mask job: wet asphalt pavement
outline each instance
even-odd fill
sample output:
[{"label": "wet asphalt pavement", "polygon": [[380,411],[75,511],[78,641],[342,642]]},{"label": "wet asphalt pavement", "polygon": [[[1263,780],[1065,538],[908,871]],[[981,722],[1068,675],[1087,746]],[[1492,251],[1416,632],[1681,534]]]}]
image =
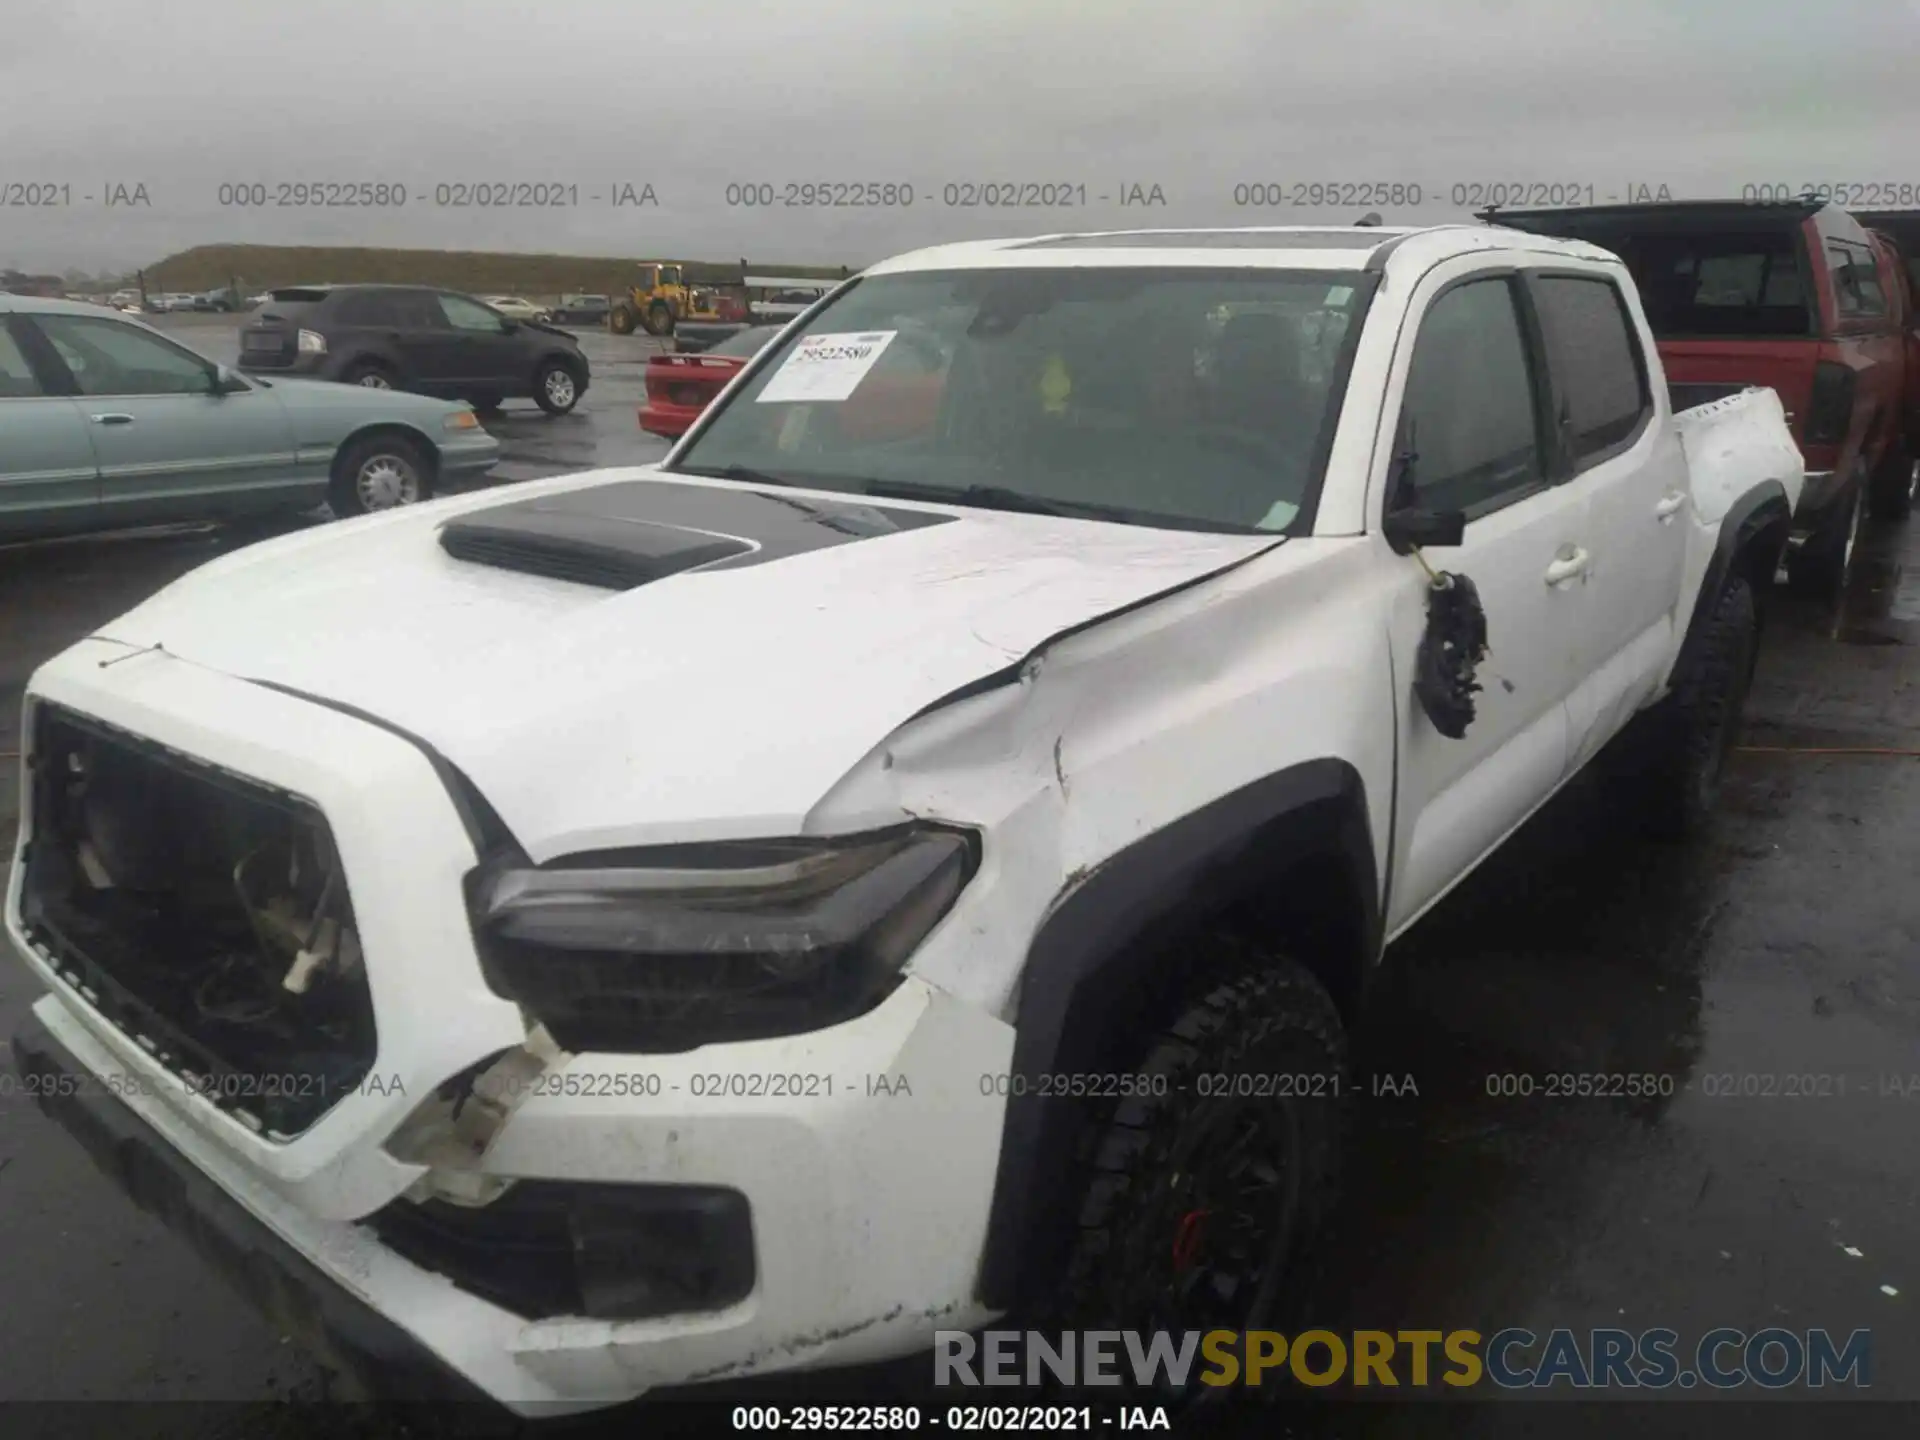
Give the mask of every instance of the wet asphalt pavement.
[{"label": "wet asphalt pavement", "polygon": [[[1710,838],[1683,848],[1639,840],[1598,777],[1577,782],[1398,946],[1361,1035],[1345,1208],[1300,1286],[1293,1329],[1673,1328],[1689,1342],[1714,1327],[1871,1330],[1876,1402],[1826,1414],[1795,1407],[1810,1432],[1914,1434],[1920,1393],[1920,853],[1920,562],[1920,523],[1870,530],[1837,611],[1778,596],[1721,814]],[[274,1429],[271,1401],[320,1393],[324,1380],[310,1361],[216,1283],[182,1244],[112,1191],[76,1145],[9,1089],[0,1105],[0,1399],[222,1400],[247,1434]],[[0,752],[18,750],[18,696],[34,664],[220,549],[217,538],[173,535],[0,549]],[[658,459],[667,449],[634,424],[647,340],[588,335],[595,380],[581,414],[551,420],[524,403],[488,424],[508,446],[499,480]],[[1325,1432],[1359,1436],[1559,1434],[1558,1404],[1463,1406],[1437,1400],[1408,1410],[1351,1406]],[[1557,1097],[1558,1076],[1655,1076],[1653,1099]],[[191,1410],[112,1410],[115,1436],[206,1433]],[[9,1034],[35,995],[24,971],[0,965],[0,1035]],[[0,848],[9,848],[17,799],[12,754],[0,753]],[[190,340],[217,358],[232,359],[232,323],[196,322]],[[607,1418],[603,1434],[634,1434],[631,1416]],[[1720,1411],[1690,1407],[1705,1435]]]}]

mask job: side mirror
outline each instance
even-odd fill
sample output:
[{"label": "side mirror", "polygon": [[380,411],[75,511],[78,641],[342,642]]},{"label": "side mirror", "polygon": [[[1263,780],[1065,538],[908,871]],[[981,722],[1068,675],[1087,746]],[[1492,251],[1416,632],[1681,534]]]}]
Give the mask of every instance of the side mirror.
[{"label": "side mirror", "polygon": [[225,364],[217,364],[212,371],[211,380],[211,393],[217,396],[240,392],[249,387]]},{"label": "side mirror", "polygon": [[502,333],[512,334],[520,328],[520,323],[514,318],[503,316],[501,318]]},{"label": "side mirror", "polygon": [[1457,547],[1464,542],[1465,513],[1461,511],[1431,511],[1415,508],[1404,508],[1387,513],[1383,522],[1383,532],[1391,548],[1398,554],[1406,555],[1416,548],[1434,548]]}]

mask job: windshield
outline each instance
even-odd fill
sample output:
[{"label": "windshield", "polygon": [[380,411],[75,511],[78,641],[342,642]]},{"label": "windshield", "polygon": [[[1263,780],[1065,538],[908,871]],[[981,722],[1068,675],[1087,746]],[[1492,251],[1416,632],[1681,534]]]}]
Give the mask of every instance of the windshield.
[{"label": "windshield", "polygon": [[1309,521],[1348,363],[1372,281],[1358,273],[1192,268],[1046,268],[904,273],[863,279],[773,350],[672,463],[679,471],[876,494],[955,499],[1181,528],[1278,532]]}]

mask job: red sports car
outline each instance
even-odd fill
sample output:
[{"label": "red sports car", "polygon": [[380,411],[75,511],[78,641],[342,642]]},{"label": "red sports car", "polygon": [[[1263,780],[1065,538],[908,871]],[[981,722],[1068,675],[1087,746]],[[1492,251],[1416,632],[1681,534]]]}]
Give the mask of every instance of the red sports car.
[{"label": "red sports car", "polygon": [[[888,355],[889,362],[897,352],[901,363],[890,370],[886,361],[861,381],[857,392],[847,403],[822,406],[817,422],[849,440],[877,442],[906,440],[931,433],[939,413],[944,390],[943,355],[905,344]],[[785,329],[784,325],[748,329],[703,353],[660,355],[649,360],[645,376],[647,399],[638,412],[641,428],[672,439],[683,435],[707,406],[749,360]]]},{"label": "red sports car", "polygon": [[645,401],[638,411],[639,424],[643,430],[668,438],[678,438],[754,355],[781,332],[784,325],[747,328],[703,353],[658,355],[650,358],[645,373]]}]

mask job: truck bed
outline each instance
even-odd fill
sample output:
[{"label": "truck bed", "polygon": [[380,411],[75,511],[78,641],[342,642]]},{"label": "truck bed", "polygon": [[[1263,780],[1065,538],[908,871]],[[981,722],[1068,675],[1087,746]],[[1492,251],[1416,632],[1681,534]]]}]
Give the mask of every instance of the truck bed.
[{"label": "truck bed", "polygon": [[1667,386],[1671,407],[1676,416],[1684,411],[1736,395],[1751,387],[1741,382],[1688,382],[1670,381]]},{"label": "truck bed", "polygon": [[[1804,484],[1804,467],[1798,446],[1794,443],[1780,396],[1770,388],[1679,382],[1668,385],[1673,398],[1675,426],[1687,457],[1693,502],[1698,520],[1715,525],[1735,498],[1749,490],[1757,477],[1773,477],[1781,483],[1789,507],[1797,507]],[[1713,397],[1698,394],[1707,390],[1724,392]]]}]

